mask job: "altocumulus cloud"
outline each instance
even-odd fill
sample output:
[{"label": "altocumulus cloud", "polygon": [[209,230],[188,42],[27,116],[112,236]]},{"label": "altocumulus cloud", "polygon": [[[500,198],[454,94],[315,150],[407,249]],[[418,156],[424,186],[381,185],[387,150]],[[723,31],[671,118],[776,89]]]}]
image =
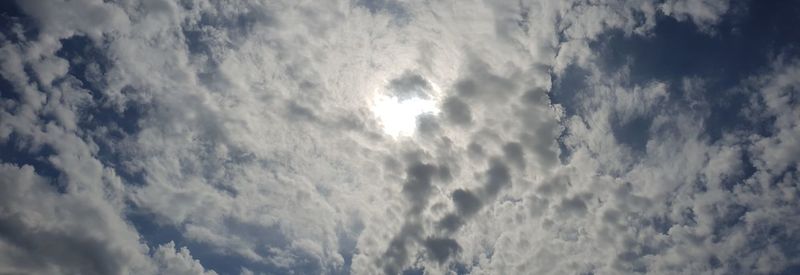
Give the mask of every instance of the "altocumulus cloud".
[{"label": "altocumulus cloud", "polygon": [[[800,43],[800,5],[787,1],[662,0],[618,1],[515,0],[511,1],[409,1],[387,0],[299,1],[19,0],[0,3],[0,273],[25,274],[793,274],[800,272]],[[396,110],[415,110],[415,114],[388,113],[375,103],[388,96],[398,105],[427,102],[437,106],[405,106]],[[395,124],[385,117],[417,121],[417,128],[388,133]]]}]

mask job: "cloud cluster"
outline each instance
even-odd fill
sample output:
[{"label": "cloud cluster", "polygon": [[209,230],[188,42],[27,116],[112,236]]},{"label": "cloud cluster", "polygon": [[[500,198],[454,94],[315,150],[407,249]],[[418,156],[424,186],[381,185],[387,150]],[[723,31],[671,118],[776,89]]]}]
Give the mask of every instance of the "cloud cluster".
[{"label": "cloud cluster", "polygon": [[[759,129],[722,129],[718,139],[710,137],[714,101],[703,77],[687,75],[678,82],[658,78],[642,82],[632,77],[632,60],[610,69],[597,49],[611,34],[648,38],[663,19],[685,24],[711,36],[730,8],[727,1],[678,0],[662,1],[486,1],[422,2],[386,0],[344,1],[79,1],[17,1],[3,17],[0,38],[0,142],[4,151],[0,171],[0,273],[101,274],[395,274],[412,269],[432,274],[778,273],[799,264],[800,220],[798,181],[800,62],[784,54],[773,58],[770,66],[724,91],[746,99],[747,105],[735,115]],[[391,137],[373,111],[377,97],[436,99],[441,113],[418,116],[416,133],[408,137]]]}]

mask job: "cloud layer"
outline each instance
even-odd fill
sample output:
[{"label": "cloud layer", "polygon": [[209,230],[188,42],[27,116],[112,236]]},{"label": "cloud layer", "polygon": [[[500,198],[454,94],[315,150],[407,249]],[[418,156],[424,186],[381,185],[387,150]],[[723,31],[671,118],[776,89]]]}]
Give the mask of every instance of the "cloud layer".
[{"label": "cloud layer", "polygon": [[[427,2],[384,0],[344,1],[99,1],[33,1],[6,3],[0,16],[0,145],[0,273],[93,274],[371,274],[413,272],[429,274],[789,274],[800,269],[800,218],[798,164],[800,153],[800,62],[792,41],[779,40],[797,18],[780,5],[696,0],[638,1],[487,1]],[[404,137],[388,134],[375,103],[387,95],[401,102],[414,99],[435,100],[440,112],[419,115],[415,131]],[[746,57],[732,50],[702,51],[734,41],[744,41],[761,30],[779,30],[747,45],[771,45],[769,49],[748,50]],[[686,42],[698,47],[674,46]]]}]

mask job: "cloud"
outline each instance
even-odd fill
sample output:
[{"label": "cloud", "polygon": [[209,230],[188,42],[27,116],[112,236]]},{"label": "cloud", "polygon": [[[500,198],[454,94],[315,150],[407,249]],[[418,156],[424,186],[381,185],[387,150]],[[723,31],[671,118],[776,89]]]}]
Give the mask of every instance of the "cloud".
[{"label": "cloud", "polygon": [[[721,91],[713,74],[701,73],[646,79],[636,72],[639,57],[618,46],[619,58],[603,49],[612,39],[648,39],[662,35],[664,22],[711,36],[722,31],[730,6],[727,1],[483,1],[415,3],[402,1],[267,2],[205,1],[105,1],[16,1],[25,20],[12,21],[10,28],[32,28],[34,34],[0,37],[0,73],[3,91],[0,107],[0,141],[3,145],[0,214],[0,272],[87,274],[209,274],[222,273],[396,274],[411,269],[433,274],[456,272],[478,274],[649,273],[778,273],[796,265],[798,233],[797,176],[800,129],[797,124],[798,61],[788,53],[772,59],[773,64]],[[388,96],[437,100],[442,112],[418,116],[416,135],[394,138],[382,130],[373,110],[376,98]],[[713,116],[725,116],[715,96],[726,102],[747,98],[734,124],[757,125],[757,129],[716,127]],[[172,234],[146,233],[133,214]]]},{"label": "cloud", "polygon": [[[3,163],[0,167],[0,173],[3,179],[1,185],[3,197],[0,233],[3,237],[0,243],[2,272],[22,273],[93,274],[110,274],[153,273],[162,269],[154,265],[153,261],[149,258],[147,248],[140,245],[137,232],[125,222],[108,202],[89,193],[81,192],[58,193],[50,180],[37,174],[31,166],[20,166]],[[163,263],[164,268],[172,268],[172,263]]]},{"label": "cloud", "polygon": [[774,118],[774,129],[769,137],[756,137],[752,148],[755,159],[759,161],[758,165],[760,169],[770,170],[774,173],[780,173],[791,166],[796,165],[798,160],[795,153],[800,149],[800,143],[796,135],[800,129],[796,120],[797,110],[796,92],[799,84],[795,79],[800,73],[794,60],[786,61],[778,60],[773,66],[773,74],[758,76],[752,80],[757,83],[751,88],[758,89],[759,93],[752,99],[757,102],[751,108],[756,109],[750,114],[758,114],[755,119],[761,120],[770,117]]},{"label": "cloud", "polygon": [[724,1],[683,0],[678,0],[674,1],[669,1],[662,3],[658,9],[668,16],[674,16],[680,20],[690,20],[698,26],[702,28],[707,29],[721,18],[729,8],[729,3]]},{"label": "cloud", "polygon": [[411,206],[411,213],[418,213],[423,210],[426,206],[427,197],[430,195],[432,188],[432,179],[437,167],[431,165],[420,163],[415,163],[410,165],[407,171],[407,181],[403,186],[403,192],[409,199]]},{"label": "cloud", "polygon": [[451,239],[443,239],[429,238],[425,240],[425,246],[427,250],[430,254],[430,257],[440,263],[444,263],[453,254],[457,253],[461,248],[455,240]]},{"label": "cloud", "polygon": [[452,97],[445,100],[443,104],[443,109],[446,116],[448,120],[452,123],[460,125],[469,125],[472,121],[472,117],[471,113],[470,108],[465,102],[456,97]]},{"label": "cloud", "polygon": [[393,238],[389,243],[388,248],[384,254],[383,260],[381,260],[383,267],[383,272],[390,274],[401,272],[407,263],[409,256],[409,242],[419,238],[420,232],[422,230],[419,224],[413,223],[406,223],[403,227],[398,235]]},{"label": "cloud", "polygon": [[430,99],[430,94],[432,87],[430,83],[424,78],[418,74],[407,71],[398,78],[390,80],[388,88],[401,100],[412,98]]},{"label": "cloud", "polygon": [[470,215],[475,213],[481,208],[482,204],[479,198],[470,191],[461,189],[458,189],[452,192],[452,199],[455,205],[458,212],[463,215]]},{"label": "cloud", "polygon": [[213,271],[206,272],[198,260],[193,259],[188,249],[184,247],[176,250],[174,242],[169,242],[169,243],[159,246],[154,253],[154,257],[158,263],[162,266],[161,273],[166,274],[218,274]]}]

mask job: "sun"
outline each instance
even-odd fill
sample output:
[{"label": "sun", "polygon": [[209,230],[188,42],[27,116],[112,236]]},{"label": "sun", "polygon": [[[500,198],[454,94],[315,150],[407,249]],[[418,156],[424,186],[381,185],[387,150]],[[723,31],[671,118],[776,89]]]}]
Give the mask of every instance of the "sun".
[{"label": "sun", "polygon": [[395,138],[410,136],[415,133],[417,126],[417,119],[420,115],[427,114],[437,115],[439,111],[437,99],[431,97],[427,99],[419,97],[401,98],[392,95],[380,94],[374,102],[373,110],[385,133]]}]

